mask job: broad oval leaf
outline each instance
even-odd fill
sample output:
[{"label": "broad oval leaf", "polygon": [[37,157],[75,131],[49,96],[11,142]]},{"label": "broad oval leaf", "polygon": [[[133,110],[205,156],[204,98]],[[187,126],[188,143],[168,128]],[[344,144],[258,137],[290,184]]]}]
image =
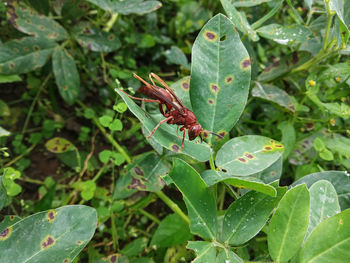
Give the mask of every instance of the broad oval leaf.
[{"label": "broad oval leaf", "polygon": [[225,249],[219,252],[219,254],[218,254],[215,262],[218,263],[244,263],[243,259],[241,258],[236,254],[232,251],[226,248]]},{"label": "broad oval leaf", "polygon": [[173,91],[174,91],[176,95],[183,103],[189,110],[192,110],[192,106],[191,106],[189,90],[190,90],[190,76],[187,76],[177,81],[170,86]]},{"label": "broad oval leaf", "polygon": [[63,138],[59,137],[55,137],[46,142],[45,146],[48,151],[55,153],[62,153],[76,149],[74,145],[69,141]]},{"label": "broad oval leaf", "polygon": [[309,219],[310,196],[307,188],[305,184],[303,184],[289,190],[281,200],[270,222],[268,232],[268,248],[272,259],[278,262],[286,262],[296,254],[304,239],[307,230]]},{"label": "broad oval leaf", "polygon": [[307,175],[293,183],[292,186],[294,186],[305,183],[309,188],[316,182],[320,180],[326,180],[332,183],[338,195],[338,198],[341,209],[344,210],[350,207],[350,181],[348,173],[343,171],[326,171],[324,172],[314,173]]},{"label": "broad oval leaf", "polygon": [[106,53],[114,51],[121,47],[121,43],[118,37],[113,33],[105,32],[93,26],[92,23],[82,22],[77,25],[73,28],[74,36],[78,43],[82,46],[92,51],[99,52],[106,52]]},{"label": "broad oval leaf", "polygon": [[350,257],[350,208],[340,213],[335,215],[321,222],[313,231],[306,241],[300,253],[300,258],[299,262],[304,263],[328,262],[347,263]]},{"label": "broad oval leaf", "polygon": [[98,6],[103,10],[115,12],[123,15],[134,14],[142,15],[145,14],[152,12],[158,9],[162,6],[161,2],[157,1],[152,1],[134,0],[120,1],[102,0],[86,0],[89,2],[94,4]]},{"label": "broad oval leaf", "polygon": [[255,236],[262,228],[265,224],[273,210],[286,192],[286,187],[277,187],[278,194],[275,198],[264,194],[253,191],[247,193],[232,203],[226,211],[224,218],[222,232],[222,241],[227,244],[234,246],[238,246],[246,242]]},{"label": "broad oval leaf", "polygon": [[[177,138],[176,133],[176,125],[169,125],[165,123],[160,126],[152,137],[154,140],[164,147],[176,153],[182,153],[190,156],[197,160],[201,161],[205,161],[209,160],[210,156],[211,149],[207,144],[201,143],[199,139],[192,141],[184,140],[184,148],[181,148],[181,139]],[[122,98],[127,105],[130,110],[140,121],[143,125],[146,135],[149,135],[156,125],[157,125],[158,121],[155,121],[148,113],[143,110],[130,98],[117,88],[116,91]]]},{"label": "broad oval leaf", "polygon": [[203,238],[213,240],[216,238],[217,228],[217,219],[216,204],[214,199],[206,185],[197,172],[183,160],[177,158],[173,158],[173,167],[169,174],[169,175],[173,182],[182,194],[187,207],[190,220],[190,229],[193,234],[197,234]]},{"label": "broad oval leaf", "polygon": [[215,262],[216,256],[216,247],[213,243],[205,241],[189,241],[187,247],[189,249],[191,249],[195,251],[196,257],[193,262],[200,263]]},{"label": "broad oval leaf", "polygon": [[224,182],[231,185],[236,187],[241,188],[251,189],[271,196],[275,196],[276,192],[275,188],[270,185],[266,184],[262,181],[259,179],[255,177],[245,177],[233,176],[223,172],[219,171],[209,170],[205,170],[201,175],[207,186],[211,186],[219,182]]},{"label": "broad oval leaf", "polygon": [[52,61],[53,70],[58,88],[61,96],[67,104],[73,104],[78,97],[79,93],[80,85],[80,80],[79,73],[76,66],[75,62],[72,56],[68,52],[68,51],[59,47],[55,49],[53,54]]},{"label": "broad oval leaf", "polygon": [[266,137],[254,135],[243,136],[234,138],[225,143],[219,151],[218,151],[215,162],[218,168],[222,171],[230,175],[246,176],[260,172],[267,168],[277,161],[281,156],[284,148],[282,144],[272,139]]},{"label": "broad oval leaf", "polygon": [[310,214],[309,223],[307,231],[306,238],[308,237],[313,230],[319,223],[328,218],[340,212],[340,208],[336,191],[332,184],[328,181],[324,180],[320,180],[312,185],[309,190],[310,192]]},{"label": "broad oval leaf", "polygon": [[286,45],[290,42],[294,41],[298,41],[302,42],[306,40],[309,35],[313,34],[311,30],[301,25],[296,25],[284,26],[277,24],[271,24],[266,26],[260,27],[257,31],[261,36],[266,38],[271,39],[280,44],[282,44]]},{"label": "broad oval leaf", "polygon": [[252,91],[252,96],[261,98],[275,103],[290,111],[294,112],[295,108],[291,99],[289,95],[283,90],[275,86],[268,84],[262,84],[258,82],[256,82],[256,84]]},{"label": "broad oval leaf", "polygon": [[150,247],[156,246],[157,248],[162,247],[169,247],[178,245],[183,243],[187,241],[192,238],[188,225],[179,215],[175,214],[170,214],[163,219],[154,233],[151,240]]},{"label": "broad oval leaf", "polygon": [[91,239],[95,231],[97,224],[97,214],[95,209],[86,206],[77,205],[73,206],[67,206],[38,213],[23,219],[16,223],[9,226],[4,229],[0,229],[0,241],[1,261],[6,262],[46,262],[49,258],[51,262],[72,262],[73,260]]},{"label": "broad oval leaf", "polygon": [[0,74],[6,74],[4,75],[26,73],[32,71],[41,67],[45,64],[53,52],[57,45],[54,41],[42,38],[28,37],[12,40],[0,46]]},{"label": "broad oval leaf", "polygon": [[192,60],[190,97],[193,110],[199,123],[207,130],[222,133],[228,133],[237,121],[241,114],[245,106],[248,94],[251,71],[251,63],[248,53],[241,41],[239,35],[235,30],[231,21],[222,14],[218,14],[210,20],[202,29],[196,39],[192,51]]},{"label": "broad oval leaf", "polygon": [[45,16],[44,15],[40,15],[35,11],[23,5],[18,4],[19,1],[9,1],[8,6],[7,13],[9,20],[16,29],[26,34],[36,37],[57,41],[67,39],[68,35],[65,29],[58,23],[52,19]]}]

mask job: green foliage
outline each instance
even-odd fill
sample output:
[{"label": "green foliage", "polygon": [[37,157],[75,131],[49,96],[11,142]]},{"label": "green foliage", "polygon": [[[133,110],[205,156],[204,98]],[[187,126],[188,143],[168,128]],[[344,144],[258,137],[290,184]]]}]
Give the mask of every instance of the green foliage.
[{"label": "green foliage", "polygon": [[[126,263],[191,262],[347,262],[349,257],[349,230],[350,186],[349,175],[350,163],[350,79],[349,46],[350,2],[341,0],[314,1],[228,0],[215,1],[91,0],[61,1],[10,0],[0,2],[0,216],[0,262],[122,262]],[[188,132],[196,122],[205,130],[193,140],[189,141]],[[176,112],[175,124],[159,123]],[[183,114],[182,104],[197,117]],[[133,77],[134,73],[142,77],[148,84]]]}]

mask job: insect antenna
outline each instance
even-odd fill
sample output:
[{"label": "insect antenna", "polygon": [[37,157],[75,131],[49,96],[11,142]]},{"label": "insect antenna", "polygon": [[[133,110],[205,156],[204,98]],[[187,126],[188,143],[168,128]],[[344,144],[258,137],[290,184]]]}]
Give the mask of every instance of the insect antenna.
[{"label": "insect antenna", "polygon": [[203,132],[207,132],[216,136],[222,139],[223,137],[224,139],[224,136],[211,131],[205,130],[201,131]]}]

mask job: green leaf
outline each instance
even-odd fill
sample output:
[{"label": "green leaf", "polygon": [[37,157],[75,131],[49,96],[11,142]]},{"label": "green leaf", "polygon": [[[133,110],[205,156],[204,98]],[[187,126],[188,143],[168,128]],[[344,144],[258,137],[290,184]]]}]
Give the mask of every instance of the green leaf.
[{"label": "green leaf", "polygon": [[144,237],[140,238],[138,238],[131,242],[123,248],[120,252],[124,255],[129,256],[127,257],[135,256],[139,254],[146,248],[148,241],[148,239]]},{"label": "green leaf", "polygon": [[211,186],[219,182],[224,182],[233,186],[240,188],[245,188],[254,190],[271,196],[275,196],[276,192],[275,188],[267,184],[266,184],[257,178],[253,177],[245,177],[233,176],[226,173],[219,171],[209,170],[205,170],[201,175],[207,186]]},{"label": "green leaf", "polygon": [[4,187],[6,190],[6,194],[9,196],[15,196],[19,194],[22,190],[22,187],[16,183],[15,184],[15,180],[21,177],[21,172],[14,169],[15,168],[10,167],[9,168],[5,168],[3,172],[2,183]]},{"label": "green leaf", "polygon": [[227,249],[220,251],[217,257],[215,262],[218,263],[244,263],[243,259],[241,258],[232,251]]},{"label": "green leaf", "polygon": [[350,156],[350,139],[346,137],[339,134],[333,133],[331,138],[325,138],[325,143],[327,148],[331,150],[333,153],[337,153],[345,157]]},{"label": "green leaf", "polygon": [[0,138],[4,136],[8,136],[12,134],[11,133],[0,126]]},{"label": "green leaf", "polygon": [[283,145],[272,139],[266,137],[254,135],[243,136],[234,138],[225,143],[219,151],[218,151],[215,162],[218,168],[225,173],[229,174],[229,175],[246,176],[260,172],[273,164],[282,156],[283,149]]},{"label": "green leaf", "polygon": [[139,43],[138,42],[138,47],[141,48],[150,48],[154,46],[155,46],[156,43],[155,40],[151,34],[144,34],[141,39]]},{"label": "green leaf", "polygon": [[310,197],[306,185],[299,185],[289,190],[282,198],[276,211],[272,217],[269,225],[268,234],[268,248],[272,259],[278,262],[286,262],[296,254],[304,239],[308,227],[310,203]]},{"label": "green leaf", "polygon": [[124,15],[134,14],[143,15],[154,11],[158,9],[162,6],[161,2],[157,1],[150,1],[136,0],[120,1],[120,2],[108,0],[86,0],[89,2],[94,4],[98,6],[102,9],[106,11],[110,11]]},{"label": "green leaf", "polygon": [[282,136],[281,143],[284,145],[283,160],[286,160],[291,153],[292,153],[294,146],[296,142],[296,134],[294,126],[292,122],[290,121],[283,121],[279,123],[277,127],[282,132]]},{"label": "green leaf", "polygon": [[237,121],[241,114],[245,106],[248,94],[251,70],[249,55],[241,41],[239,35],[234,29],[232,22],[222,14],[218,14],[210,20],[202,29],[196,39],[192,51],[192,61],[190,97],[193,111],[197,118],[198,122],[202,125],[204,129],[220,133],[228,133]]},{"label": "green leaf", "polygon": [[273,102],[290,111],[294,112],[295,108],[291,99],[289,95],[283,90],[275,86],[268,84],[262,84],[258,82],[256,82],[255,86],[252,91],[252,96],[257,97]]},{"label": "green leaf", "polygon": [[26,34],[36,37],[43,38],[49,40],[53,40],[58,41],[66,39],[68,35],[65,29],[58,23],[52,19],[45,16],[44,15],[40,15],[32,9],[29,8],[24,5],[19,5],[17,1],[10,1],[8,4],[7,14],[9,20],[16,29]]},{"label": "green leaf", "polygon": [[110,123],[109,128],[110,130],[115,131],[121,131],[123,129],[123,125],[121,121],[122,120],[116,119],[115,119]]},{"label": "green leaf", "polygon": [[12,40],[0,46],[0,74],[6,74],[4,75],[26,73],[32,71],[41,67],[45,64],[53,52],[54,48],[58,45],[54,41],[46,39],[40,38],[28,37]]},{"label": "green leaf", "polygon": [[129,261],[127,257],[123,255],[115,253],[108,256],[102,258],[98,260],[94,260],[93,263],[105,263],[109,262],[118,263],[129,263]]},{"label": "green leaf", "polygon": [[34,214],[4,229],[0,229],[0,251],[6,251],[6,253],[2,253],[1,260],[4,262],[46,262],[49,257],[56,262],[72,262],[73,260],[90,240],[93,235],[97,225],[97,217],[95,209],[85,206],[67,206]]},{"label": "green leaf", "polygon": [[[22,81],[21,77],[18,75],[0,75],[0,84],[3,83],[7,83],[18,82]],[[0,46],[0,53],[1,51],[1,44]]]},{"label": "green leaf", "polygon": [[171,46],[171,48],[165,51],[164,54],[166,58],[166,63],[170,65],[174,64],[183,66],[185,68],[189,68],[189,64],[187,58],[181,49],[176,46]]},{"label": "green leaf", "polygon": [[110,126],[113,119],[111,116],[107,115],[103,115],[103,116],[99,118],[99,120],[100,124],[104,127],[108,127]]},{"label": "green leaf", "polygon": [[99,153],[99,158],[102,163],[106,164],[110,159],[112,152],[109,150],[104,150]]},{"label": "green leaf", "polygon": [[[34,208],[35,212],[45,211],[46,210],[52,207],[52,203],[54,199],[56,191],[56,183],[54,183],[47,191],[47,193],[37,202],[36,203]],[[46,178],[51,178],[49,177],[48,177]]]},{"label": "green leaf", "polygon": [[[177,138],[176,133],[176,125],[169,125],[164,123],[160,126],[152,137],[155,141],[164,147],[174,152],[178,153],[182,153],[190,156],[197,160],[201,161],[205,161],[209,160],[210,154],[210,149],[208,145],[204,143],[200,143],[199,139],[192,141],[185,140],[184,144],[184,148],[181,148],[181,143],[182,139]],[[131,99],[127,96],[120,90],[116,89],[116,92],[121,96],[124,101],[128,106],[130,110],[140,121],[142,123],[147,135],[149,135],[159,121],[153,119],[148,113],[143,110]],[[161,117],[160,113],[158,116]],[[164,117],[161,118],[164,119]]]},{"label": "green leaf", "polygon": [[203,27],[204,23],[212,17],[212,12],[203,6],[203,5],[196,1],[185,1],[177,13],[175,18],[175,22],[176,32],[179,37],[183,36],[189,33],[195,32]]},{"label": "green leaf", "polygon": [[73,27],[72,31],[74,37],[81,46],[95,52],[103,52],[108,53],[116,50],[121,47],[121,43],[118,37],[113,33],[101,31],[101,30],[97,28],[91,23],[85,21],[80,23]]},{"label": "green leaf", "polygon": [[225,214],[222,229],[222,236],[221,240],[226,244],[234,246],[238,246],[245,243],[259,233],[259,232],[264,226],[273,210],[286,192],[286,187],[277,187],[278,194],[275,198],[264,194],[253,191],[247,193],[230,205]]},{"label": "green leaf", "polygon": [[282,166],[283,162],[282,158],[279,158],[277,161],[267,168],[260,172],[256,174],[251,175],[251,177],[260,179],[261,180],[265,183],[269,184],[277,180],[279,180],[282,174]]},{"label": "green leaf", "polygon": [[183,243],[187,241],[192,238],[188,225],[179,215],[175,214],[170,214],[163,219],[154,233],[150,245],[150,247],[156,246],[157,248],[164,247],[169,247],[178,245]]},{"label": "green leaf", "polygon": [[340,213],[335,215],[321,222],[311,233],[300,252],[299,263],[327,262],[347,263],[350,256],[350,208]]},{"label": "green leaf", "polygon": [[45,146],[48,151],[55,153],[62,153],[76,149],[74,145],[69,141],[63,138],[59,137],[55,137],[46,142]]},{"label": "green leaf", "polygon": [[119,103],[113,107],[113,109],[120,113],[122,113],[126,111],[128,107],[127,106],[124,102],[121,102]]},{"label": "green leaf", "polygon": [[6,117],[10,116],[10,109],[6,103],[6,102],[0,99],[0,117]]},{"label": "green leaf", "polygon": [[250,7],[262,4],[263,3],[269,2],[273,0],[235,0],[237,1],[232,1],[235,7]]},{"label": "green leaf", "polygon": [[216,247],[213,243],[204,241],[189,241],[187,247],[189,249],[195,250],[194,251],[196,255],[197,256],[193,262],[200,263],[202,263],[215,262],[216,256]]},{"label": "green leaf", "polygon": [[311,30],[301,25],[294,25],[284,26],[276,24],[271,24],[266,26],[261,27],[256,31],[263,37],[273,40],[278,43],[281,44],[286,45],[290,42],[296,41],[301,42],[305,41],[309,35],[313,34]]},{"label": "green leaf", "polygon": [[28,0],[28,1],[32,7],[34,7],[40,13],[45,14],[47,15],[50,9],[49,0]]},{"label": "green leaf", "polygon": [[309,223],[307,231],[306,238],[308,237],[315,227],[328,218],[340,212],[340,208],[336,191],[332,184],[328,181],[324,180],[320,180],[312,185],[310,188],[310,214]]},{"label": "green leaf", "polygon": [[59,92],[64,101],[69,104],[73,104],[78,97],[79,93],[80,85],[80,79],[78,71],[74,60],[67,50],[57,47],[54,52],[52,59],[52,66]]},{"label": "green leaf", "polygon": [[345,48],[349,39],[350,34],[348,26],[345,22],[344,19],[343,15],[344,11],[344,0],[329,0],[325,2],[328,2],[329,8],[331,13],[335,12],[337,16],[338,26],[340,38],[341,40],[342,48]]},{"label": "green leaf", "polygon": [[327,161],[332,161],[334,158],[333,153],[327,149],[324,149],[323,151],[319,153],[320,157],[323,159]]},{"label": "green leaf", "polygon": [[153,152],[149,152],[144,154],[139,158],[133,161],[133,163],[128,165],[116,183],[114,194],[113,198],[118,199],[124,198],[137,190],[142,191],[148,191],[155,192],[159,191],[163,188],[164,184],[161,179],[161,176],[163,176],[169,172],[169,165],[156,154]]},{"label": "green leaf", "polygon": [[239,31],[240,31],[244,34],[248,34],[250,38],[254,41],[258,41],[259,40],[259,36],[257,35],[256,31],[253,30],[247,20],[246,15],[244,12],[239,12],[235,7],[235,5],[233,1],[227,0],[221,0],[221,3],[225,11],[228,16],[232,21]]},{"label": "green leaf", "polygon": [[1,231],[14,224],[21,220],[21,218],[17,216],[11,215],[9,216],[5,216],[3,220],[0,223],[0,234],[1,232]]},{"label": "green leaf", "polygon": [[192,167],[182,160],[177,158],[173,158],[173,167],[169,174],[170,177],[176,186],[181,192],[187,207],[190,220],[190,229],[192,234],[197,234],[203,238],[213,240],[216,238],[217,226],[216,203],[213,197],[198,173]]},{"label": "green leaf", "polygon": [[316,151],[320,151],[319,152],[324,150],[325,148],[325,146],[323,140],[321,138],[317,137],[314,141],[314,147]]},{"label": "green leaf", "polygon": [[341,208],[343,210],[350,208],[350,183],[349,176],[350,175],[345,172],[341,171],[327,171],[325,172],[313,173],[303,177],[292,184],[292,186],[294,186],[305,183],[309,188],[316,182],[320,180],[326,180],[332,183],[332,184],[336,190]]},{"label": "green leaf", "polygon": [[3,176],[0,176],[0,212],[5,205],[6,205],[7,199],[7,194],[6,189],[3,183]]},{"label": "green leaf", "polygon": [[112,152],[111,156],[115,165],[120,166],[121,164],[125,162],[125,158],[124,157],[121,153],[117,152]]}]

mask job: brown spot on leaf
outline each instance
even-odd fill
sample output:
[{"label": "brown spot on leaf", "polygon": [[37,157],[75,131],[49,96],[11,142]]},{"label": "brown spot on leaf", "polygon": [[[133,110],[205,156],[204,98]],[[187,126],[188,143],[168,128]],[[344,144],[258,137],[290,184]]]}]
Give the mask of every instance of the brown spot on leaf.
[{"label": "brown spot on leaf", "polygon": [[297,52],[293,52],[292,57],[292,64],[297,64],[299,61],[298,53]]},{"label": "brown spot on leaf", "polygon": [[215,102],[211,99],[209,99],[208,102],[209,104],[213,104]]},{"label": "brown spot on leaf", "polygon": [[66,259],[62,262],[66,263],[69,262],[69,259]]},{"label": "brown spot on leaf", "polygon": [[12,231],[12,227],[9,227],[0,232],[0,241],[6,240],[10,235]]},{"label": "brown spot on leaf", "polygon": [[61,88],[66,91],[67,89],[68,91],[68,87],[65,85]]},{"label": "brown spot on leaf", "polygon": [[220,87],[216,84],[211,83],[210,85],[211,91],[215,92],[213,93],[218,93],[219,88]]},{"label": "brown spot on leaf", "polygon": [[55,33],[48,34],[48,38],[51,39],[56,39],[58,37],[58,33],[55,32]]},{"label": "brown spot on leaf", "polygon": [[41,247],[44,249],[51,247],[53,244],[54,246],[55,241],[53,237],[51,236],[47,236],[41,244]]},{"label": "brown spot on leaf", "polygon": [[115,35],[114,34],[110,34],[108,37],[108,40],[113,41],[115,39]]},{"label": "brown spot on leaf", "polygon": [[15,218],[15,216],[14,215],[10,215],[9,218],[12,222]]},{"label": "brown spot on leaf", "polygon": [[11,69],[15,68],[15,65],[12,61],[11,63],[10,61],[9,66]]},{"label": "brown spot on leaf", "polygon": [[255,156],[247,152],[243,154],[245,155],[244,156],[248,158],[249,159],[254,159],[255,157]]},{"label": "brown spot on leaf", "polygon": [[113,254],[115,255],[111,255],[109,259],[110,262],[113,263],[117,262],[117,255]]},{"label": "brown spot on leaf", "polygon": [[77,243],[79,245],[83,244],[82,243],[82,241],[78,240]]},{"label": "brown spot on leaf", "polygon": [[33,45],[35,46],[33,47],[35,51],[39,51],[40,49],[41,48],[37,45]]},{"label": "brown spot on leaf", "polygon": [[242,68],[245,69],[250,68],[251,62],[249,58],[248,59],[244,59],[241,64]]},{"label": "brown spot on leaf", "polygon": [[269,151],[273,150],[272,149],[272,147],[270,146],[264,146],[264,150]]},{"label": "brown spot on leaf", "polygon": [[55,218],[56,215],[54,210],[49,210],[47,214],[47,218],[49,222],[53,222]]},{"label": "brown spot on leaf", "polygon": [[[131,186],[130,184],[129,189],[137,189],[141,190],[142,189],[146,189],[146,187],[142,181],[142,180],[138,178],[132,177]],[[146,181],[145,179],[144,181]]]},{"label": "brown spot on leaf", "polygon": [[204,35],[205,39],[206,39],[210,41],[215,41],[217,38],[217,34],[214,32],[207,30],[204,32]]},{"label": "brown spot on leaf", "polygon": [[230,75],[225,78],[225,82],[226,84],[230,84],[233,80],[233,76]]},{"label": "brown spot on leaf", "polygon": [[242,157],[238,157],[237,160],[242,163],[245,163],[249,161],[247,160],[246,159]]},{"label": "brown spot on leaf", "polygon": [[275,144],[274,146],[275,148],[279,148],[280,149],[285,147],[281,144]]},{"label": "brown spot on leaf", "polygon": [[182,87],[184,90],[188,90],[189,88],[189,83],[188,82],[184,82],[182,83]]},{"label": "brown spot on leaf", "polygon": [[140,167],[136,166],[135,165],[134,170],[137,175],[144,176],[144,173]]},{"label": "brown spot on leaf", "polygon": [[45,27],[41,25],[40,24],[39,29],[43,31],[44,29],[45,31]]},{"label": "brown spot on leaf", "polygon": [[171,146],[172,151],[177,152],[179,152],[180,149],[178,145],[174,144]]}]

